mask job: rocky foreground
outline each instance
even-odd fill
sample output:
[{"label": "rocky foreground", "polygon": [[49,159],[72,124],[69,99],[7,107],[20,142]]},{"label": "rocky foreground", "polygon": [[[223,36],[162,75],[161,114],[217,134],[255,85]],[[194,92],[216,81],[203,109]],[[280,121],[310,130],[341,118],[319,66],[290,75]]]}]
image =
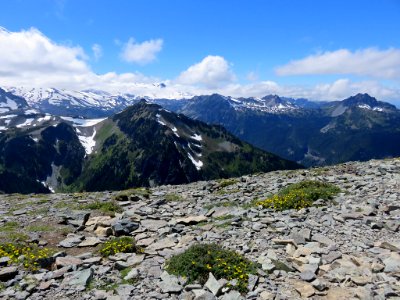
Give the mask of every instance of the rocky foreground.
[{"label": "rocky foreground", "polygon": [[[9,264],[7,256],[0,258],[1,299],[234,299],[400,299],[400,159],[350,163],[325,168],[291,171],[281,171],[242,177],[227,184],[222,181],[200,182],[178,186],[162,186],[150,189],[149,193],[123,194],[115,192],[38,195],[0,195],[0,233],[2,241],[23,238],[58,251],[54,256],[51,268],[32,271]],[[170,275],[164,271],[165,260],[196,242],[214,242],[243,254],[247,258],[261,264],[257,275],[249,276],[249,293],[241,295],[225,286],[226,280],[215,281],[211,275],[206,285],[187,284],[184,279]],[[316,179],[336,184],[342,191],[332,203],[295,211],[274,212],[254,205],[255,201],[277,192],[284,186],[307,179]],[[100,256],[98,249],[111,236],[129,235],[135,238],[143,253],[121,253],[105,258]],[[86,209],[90,203],[108,202],[115,198],[124,211],[111,217],[95,209]]]}]

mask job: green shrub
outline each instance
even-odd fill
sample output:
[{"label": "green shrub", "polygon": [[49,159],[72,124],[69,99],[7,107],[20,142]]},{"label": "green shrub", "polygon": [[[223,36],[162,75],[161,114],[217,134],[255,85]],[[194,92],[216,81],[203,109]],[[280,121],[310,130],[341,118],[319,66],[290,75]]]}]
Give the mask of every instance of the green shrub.
[{"label": "green shrub", "polygon": [[119,213],[123,212],[123,209],[122,208],[117,202],[113,201],[107,202],[95,201],[95,202],[87,204],[80,205],[79,208],[84,210],[87,209],[94,210],[98,210],[104,213]]},{"label": "green shrub", "polygon": [[38,270],[41,267],[48,266],[51,262],[50,258],[55,252],[55,250],[48,248],[41,248],[36,244],[9,243],[0,244],[0,257],[4,257],[6,256],[10,258],[10,264],[14,263],[16,264],[21,263],[27,269],[34,271]]},{"label": "green shrub", "polygon": [[266,208],[271,208],[280,211],[290,209],[301,209],[307,207],[312,206],[314,202],[319,199],[328,200],[333,198],[336,194],[340,192],[339,188],[332,184],[318,181],[303,181],[298,183],[289,185],[289,186],[283,189],[279,193],[259,202],[255,203],[262,206]]},{"label": "green shrub", "polygon": [[165,199],[166,201],[170,201],[175,202],[184,200],[183,199],[183,197],[181,195],[173,193],[170,193],[165,195]]},{"label": "green shrub", "polygon": [[228,186],[238,183],[238,180],[236,179],[220,179],[218,183],[218,187],[216,188],[221,189],[222,189]]},{"label": "green shrub", "polygon": [[244,257],[235,251],[227,250],[216,244],[196,244],[187,249],[186,251],[178,255],[174,256],[167,262],[166,269],[169,273],[187,278],[189,283],[197,281],[201,284],[204,284],[207,280],[210,272],[218,279],[223,278],[230,280],[237,279],[237,285],[231,287],[245,293],[247,289],[248,279],[248,274],[254,274],[257,269],[257,265]]},{"label": "green shrub", "polygon": [[130,253],[137,252],[138,249],[135,243],[135,240],[131,237],[118,237],[112,239],[108,241],[103,244],[99,251],[102,256],[107,257],[111,255],[113,255],[117,253]]}]

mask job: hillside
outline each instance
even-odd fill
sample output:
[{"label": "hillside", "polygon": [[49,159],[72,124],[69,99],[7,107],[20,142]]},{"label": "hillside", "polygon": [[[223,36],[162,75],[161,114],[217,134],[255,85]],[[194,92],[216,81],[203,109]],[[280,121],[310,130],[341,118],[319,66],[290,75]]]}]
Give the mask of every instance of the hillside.
[{"label": "hillside", "polygon": [[87,120],[83,119],[36,114],[26,115],[16,115],[8,120],[11,125],[17,118],[21,119],[18,124],[0,132],[0,174],[3,179],[0,185],[0,190],[8,193],[15,192],[26,193],[52,190],[65,191],[84,191],[117,190],[135,187],[186,183],[195,181],[230,177],[259,172],[264,172],[281,169],[294,169],[302,166],[261,150],[241,141],[219,126],[213,126],[164,110],[160,106],[142,101],[107,119]]},{"label": "hillside", "polygon": [[[6,267],[8,259],[1,250],[0,295],[1,299],[139,299],[396,299],[400,293],[398,277],[400,270],[400,246],[398,193],[400,186],[400,159],[390,159],[340,165],[306,170],[282,171],[246,176],[228,181],[206,181],[176,186],[166,186],[117,192],[34,195],[0,195],[0,209],[2,216],[0,230],[3,245],[8,241],[16,245],[16,240],[37,243],[46,259],[37,260],[44,267],[35,272],[13,263]],[[166,272],[168,258],[199,242],[204,243],[215,243],[237,252],[258,265],[256,274],[248,276],[248,290],[239,294],[233,282],[210,280],[205,284],[189,283]],[[262,200],[290,185],[305,180],[317,180],[333,184],[342,190],[330,201],[319,200],[313,207],[298,210],[274,211],[255,204],[255,199]],[[141,250],[136,253],[124,253],[102,256],[98,250],[115,235],[127,235],[133,237]],[[46,254],[47,249],[55,249],[56,255]]]}]

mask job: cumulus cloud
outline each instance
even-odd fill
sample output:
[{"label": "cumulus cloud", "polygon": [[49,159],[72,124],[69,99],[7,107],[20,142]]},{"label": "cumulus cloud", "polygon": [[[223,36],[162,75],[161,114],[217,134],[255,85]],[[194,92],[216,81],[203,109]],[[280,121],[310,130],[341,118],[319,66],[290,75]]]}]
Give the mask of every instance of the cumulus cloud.
[{"label": "cumulus cloud", "polygon": [[346,49],[342,49],[334,51],[329,51],[309,56],[299,60],[292,61],[285,65],[281,66],[276,69],[276,73],[281,76],[290,75],[348,74],[388,79],[400,79],[400,49],[390,48],[386,50],[382,50],[374,48],[368,48],[352,52]]},{"label": "cumulus cloud", "polygon": [[157,55],[162,49],[163,43],[163,39],[158,39],[145,41],[141,43],[136,42],[133,38],[130,38],[126,44],[124,44],[121,54],[121,58],[126,61],[141,64],[146,64],[151,62],[155,60]]},{"label": "cumulus cloud", "polygon": [[98,44],[93,44],[92,46],[93,56],[96,61],[100,59],[99,58],[103,55],[102,47]]},{"label": "cumulus cloud", "polygon": [[81,47],[74,47],[62,45],[53,42],[36,29],[32,28],[18,32],[10,32],[4,29],[0,29],[0,62],[0,75],[6,75],[10,77],[27,77],[35,74],[39,75],[43,72],[61,74],[68,74],[72,72],[79,73],[87,72],[89,69],[85,61],[87,57]]},{"label": "cumulus cloud", "polygon": [[[159,78],[146,76],[138,72],[122,73],[110,72],[102,74],[97,74],[90,69],[88,57],[81,47],[60,44],[53,41],[34,28],[17,32],[10,32],[0,28],[0,87],[12,86],[65,88],[71,90],[98,89],[114,93],[126,93],[154,97],[179,97],[183,95],[194,95],[218,93],[238,97],[247,97],[251,96],[260,97],[271,94],[297,98],[302,97],[317,100],[334,100],[343,99],[357,93],[368,93],[382,100],[400,100],[400,88],[395,85],[391,86],[377,80],[353,81],[347,78],[343,78],[332,82],[320,83],[312,86],[296,85],[282,85],[277,82],[268,80],[262,81],[252,81],[246,84],[239,83],[228,62],[222,56],[208,56],[198,63],[190,67],[174,79]],[[167,88],[160,88],[158,83],[164,82]]]},{"label": "cumulus cloud", "polygon": [[219,86],[224,83],[231,82],[235,80],[235,75],[231,69],[229,64],[223,57],[219,56],[210,56],[205,57],[202,61],[191,66],[180,74],[177,80],[178,83],[193,85],[200,84],[210,88],[215,88]]}]

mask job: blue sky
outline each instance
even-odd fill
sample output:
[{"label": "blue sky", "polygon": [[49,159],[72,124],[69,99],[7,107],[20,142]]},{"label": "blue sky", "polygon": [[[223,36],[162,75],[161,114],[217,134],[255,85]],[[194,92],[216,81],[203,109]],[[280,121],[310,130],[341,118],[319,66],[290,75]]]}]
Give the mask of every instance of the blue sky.
[{"label": "blue sky", "polygon": [[[294,1],[282,0],[276,1],[174,0],[168,1],[144,0],[96,1],[92,0],[24,1],[4,1],[0,13],[0,25],[8,31],[8,35],[1,39],[2,47],[21,47],[25,52],[18,54],[23,58],[20,65],[13,62],[10,52],[4,54],[2,64],[11,68],[2,72],[9,74],[12,68],[24,69],[21,77],[0,75],[0,80],[7,84],[27,84],[35,72],[46,74],[48,63],[40,61],[46,57],[61,57],[64,50],[69,53],[59,67],[53,61],[54,83],[45,78],[41,81],[35,77],[35,85],[59,85],[66,88],[82,88],[77,82],[67,78],[88,78],[95,74],[101,76],[101,84],[94,84],[95,79],[81,83],[94,88],[136,90],[127,85],[127,79],[146,84],[163,81],[170,86],[188,93],[210,93],[214,91],[235,95],[260,96],[265,93],[277,93],[286,96],[333,99],[347,96],[357,91],[374,93],[378,98],[389,100],[400,100],[399,84],[400,80],[400,1],[389,0],[373,1]],[[114,73],[111,85],[107,79],[108,73]],[[11,36],[24,32],[24,37],[19,39],[17,35]],[[41,40],[36,35],[42,36],[48,42]],[[25,70],[24,65],[34,70]],[[57,49],[51,51],[52,44]]]}]

